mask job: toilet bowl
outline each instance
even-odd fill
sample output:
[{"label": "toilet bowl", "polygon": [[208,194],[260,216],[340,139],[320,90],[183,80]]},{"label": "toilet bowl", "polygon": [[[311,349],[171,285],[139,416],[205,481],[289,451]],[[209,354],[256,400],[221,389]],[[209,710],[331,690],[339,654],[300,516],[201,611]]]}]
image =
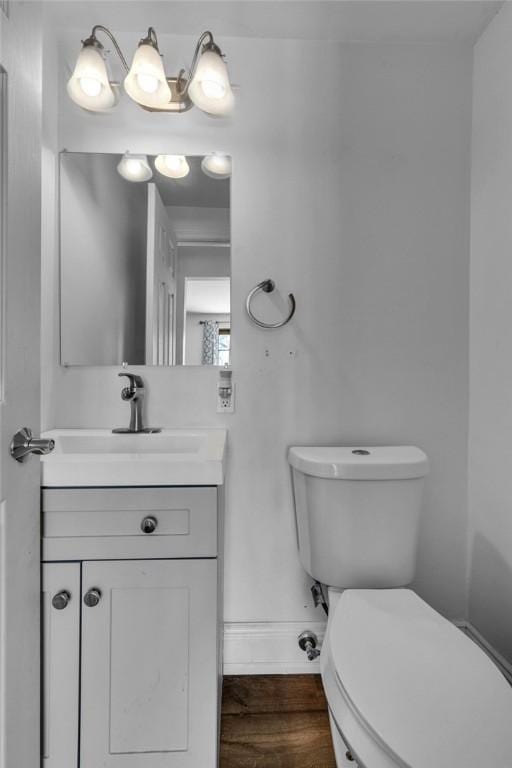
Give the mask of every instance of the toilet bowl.
[{"label": "toilet bowl", "polygon": [[468,637],[405,586],[413,580],[424,476],[428,473],[428,457],[415,446],[351,447],[292,447],[287,455],[292,471],[299,555],[304,568],[314,579],[329,587],[329,617],[321,657],[321,674],[328,704],[337,767],[377,768],[512,768],[512,689],[492,661]]},{"label": "toilet bowl", "polygon": [[[348,590],[329,599],[331,605],[327,631],[321,654],[321,675],[328,702],[332,733],[338,766],[359,766],[363,768],[503,768],[512,766],[512,689],[491,660],[464,634],[408,589],[379,590]],[[352,762],[346,758],[347,751],[353,758]]]}]

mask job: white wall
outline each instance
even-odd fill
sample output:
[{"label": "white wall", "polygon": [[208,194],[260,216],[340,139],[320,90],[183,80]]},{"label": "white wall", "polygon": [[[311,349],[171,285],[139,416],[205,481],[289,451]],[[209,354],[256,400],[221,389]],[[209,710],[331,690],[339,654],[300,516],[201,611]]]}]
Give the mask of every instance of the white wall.
[{"label": "white wall", "polygon": [[469,457],[470,477],[470,620],[503,655],[512,661],[512,473],[511,469],[512,403],[512,220],[511,212],[512,184],[512,5],[506,2],[504,7],[479,40],[475,48],[472,159],[472,224],[471,228],[470,421]]},{"label": "white wall", "polygon": [[[60,82],[59,144],[70,150],[203,153],[217,150],[233,155],[232,206],[232,335],[234,379],[238,389],[234,416],[215,414],[216,369],[145,370],[149,422],[166,426],[225,424],[230,430],[226,520],[225,618],[227,622],[309,622],[322,616],[310,605],[309,582],[298,562],[286,448],[293,443],[415,443],[424,448],[431,458],[416,585],[419,593],[448,616],[464,614],[466,597],[467,407],[470,110],[471,106],[471,49],[464,46],[352,44],[252,39],[222,39],[234,80],[241,85],[233,121],[213,120],[195,110],[182,116],[152,115],[137,109],[126,97],[114,115],[88,116],[67,101]],[[108,427],[128,419],[114,368],[58,369],[53,360],[53,390],[46,395],[46,426]],[[248,291],[265,277],[274,278],[281,294],[263,299],[259,309],[271,319],[286,308],[286,293],[293,290],[298,303],[294,321],[281,331],[265,332],[249,324],[243,304]],[[194,41],[190,38],[162,38],[161,43],[177,63],[188,60]],[[85,30],[77,30],[68,62]],[[129,51],[133,46],[133,37],[120,39]]]}]

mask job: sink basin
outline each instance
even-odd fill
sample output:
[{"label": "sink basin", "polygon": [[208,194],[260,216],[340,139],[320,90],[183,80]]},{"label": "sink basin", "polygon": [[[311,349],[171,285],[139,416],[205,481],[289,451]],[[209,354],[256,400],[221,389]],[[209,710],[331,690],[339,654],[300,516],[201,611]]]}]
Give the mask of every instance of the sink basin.
[{"label": "sink basin", "polygon": [[55,440],[55,451],[41,459],[43,487],[131,486],[136,485],[222,485],[224,480],[224,459],[226,439],[226,429],[195,429],[163,430],[159,433],[149,434],[113,434],[108,430],[58,429],[45,432],[43,436]]},{"label": "sink basin", "polygon": [[167,434],[163,433],[155,434],[116,434],[99,435],[95,434],[70,434],[62,433],[56,441],[56,450],[64,454],[145,454],[149,453],[154,454],[194,454],[199,452],[204,438],[201,434]]}]

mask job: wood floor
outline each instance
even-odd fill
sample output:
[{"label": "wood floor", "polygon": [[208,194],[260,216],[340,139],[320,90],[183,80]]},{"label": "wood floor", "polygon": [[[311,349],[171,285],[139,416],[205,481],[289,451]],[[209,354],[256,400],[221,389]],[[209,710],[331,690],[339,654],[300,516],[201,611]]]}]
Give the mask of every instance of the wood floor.
[{"label": "wood floor", "polygon": [[233,676],[224,678],[222,710],[220,768],[335,768],[326,703],[320,677],[316,675],[270,675],[266,676]]}]

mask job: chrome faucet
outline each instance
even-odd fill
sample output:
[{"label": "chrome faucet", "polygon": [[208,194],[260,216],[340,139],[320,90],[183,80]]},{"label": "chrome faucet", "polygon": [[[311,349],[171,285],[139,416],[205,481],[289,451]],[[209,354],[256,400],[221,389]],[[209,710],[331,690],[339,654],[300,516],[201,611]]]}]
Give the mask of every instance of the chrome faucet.
[{"label": "chrome faucet", "polygon": [[140,376],[130,373],[118,373],[120,377],[126,376],[129,380],[129,384],[121,390],[121,399],[130,403],[131,411],[130,423],[128,428],[116,428],[111,431],[117,434],[121,433],[125,434],[146,433],[156,433],[161,432],[160,428],[143,427],[143,419],[142,410],[145,394],[144,382]]}]

